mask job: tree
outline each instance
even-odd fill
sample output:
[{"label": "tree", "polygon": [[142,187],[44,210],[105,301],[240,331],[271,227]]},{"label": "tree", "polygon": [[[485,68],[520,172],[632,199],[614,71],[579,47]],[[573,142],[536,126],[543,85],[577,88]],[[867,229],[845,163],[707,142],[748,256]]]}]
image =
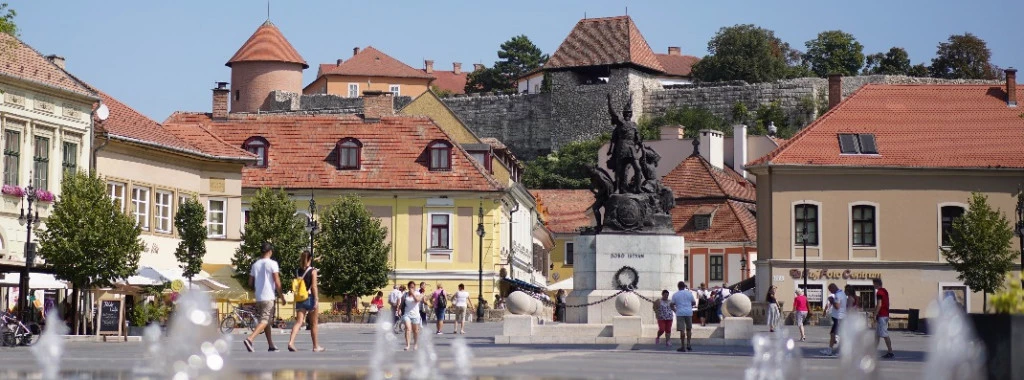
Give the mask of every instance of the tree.
[{"label": "tree", "polygon": [[495,62],[493,68],[474,71],[467,76],[466,92],[488,92],[492,91],[515,92],[518,78],[525,74],[542,66],[549,57],[545,54],[525,35],[520,35],[513,37],[500,45],[500,49],[497,53],[499,60]]},{"label": "tree", "polygon": [[916,77],[926,77],[930,76],[929,67],[923,64],[919,64],[911,67],[908,73],[909,76]]},{"label": "tree", "polygon": [[15,10],[8,8],[8,3],[0,3],[0,13],[3,13],[5,9],[7,12],[0,17],[0,33],[5,33],[17,37],[18,35],[18,28],[14,20],[17,14]]},{"label": "tree", "polygon": [[107,192],[105,182],[94,174],[68,171],[61,184],[61,195],[53,206],[52,213],[46,221],[46,229],[39,233],[39,255],[54,272],[57,278],[70,282],[74,286],[75,324],[77,327],[77,311],[79,291],[97,286],[111,286],[115,281],[135,275],[144,245],[139,238],[141,231],[135,219],[122,211],[120,205],[112,200]]},{"label": "tree", "polygon": [[709,54],[692,67],[692,74],[696,80],[708,82],[715,81],[743,80],[751,83],[772,81],[785,78],[789,75],[787,59],[791,51],[788,45],[775,36],[773,31],[748,24],[721,28],[708,43]]},{"label": "tree", "polygon": [[731,135],[731,128],[727,128],[725,121],[706,108],[698,107],[683,106],[679,108],[670,108],[662,115],[651,118],[644,117],[639,124],[644,140],[652,140],[660,138],[660,127],[671,125],[680,125],[684,127],[684,134],[686,138],[693,138],[698,137],[700,130],[707,129],[711,129],[721,131],[727,135]]},{"label": "tree", "polygon": [[891,47],[888,52],[871,54],[866,57],[866,63],[864,68],[862,74],[867,75],[871,74],[880,75],[910,75],[912,67],[909,56],[906,50],[900,47]]},{"label": "tree", "polygon": [[523,182],[527,188],[536,189],[585,189],[590,187],[590,173],[588,168],[598,164],[599,152],[602,146],[610,140],[610,135],[606,133],[593,139],[568,143],[555,152],[546,156],[542,156],[528,162],[524,171]]},{"label": "tree", "polygon": [[991,53],[985,41],[970,33],[962,35],[951,35],[947,42],[943,42],[938,45],[936,57],[932,59],[930,69],[931,75],[938,78],[955,79],[994,79],[998,76],[994,67],[990,62]]},{"label": "tree", "polygon": [[863,46],[851,34],[838,30],[820,32],[816,38],[805,43],[807,50],[804,59],[809,63],[811,71],[820,77],[825,77],[831,74],[840,74],[844,76],[850,76],[857,75],[864,63]]},{"label": "tree", "polygon": [[208,234],[205,222],[206,210],[200,202],[193,198],[188,198],[188,200],[181,204],[175,216],[174,222],[181,240],[176,248],[175,255],[177,259],[185,277],[189,279],[190,289],[192,282],[192,278],[200,272],[206,250],[205,242]]},{"label": "tree", "polygon": [[263,242],[271,242],[274,248],[274,258],[279,264],[281,285],[290,284],[299,266],[299,254],[309,246],[309,238],[305,231],[306,218],[296,215],[296,206],[283,189],[261,188],[253,196],[249,214],[249,219],[241,238],[242,242],[231,261],[236,269],[235,277],[243,284],[248,284],[248,277],[252,264],[262,256],[261,247]]},{"label": "tree", "polygon": [[987,301],[987,295],[1000,290],[1004,286],[1005,276],[1013,267],[1013,261],[1016,254],[1011,248],[1014,235],[1009,223],[1004,215],[998,209],[994,210],[989,206],[986,195],[973,193],[969,202],[968,209],[965,214],[953,221],[949,249],[943,249],[943,254],[952,267],[958,272],[958,277],[966,286],[975,291],[982,291]]},{"label": "tree", "polygon": [[483,68],[469,73],[467,76],[467,81],[464,89],[466,93],[478,93],[500,91],[505,91],[507,85],[501,77],[499,72],[493,68]]},{"label": "tree", "polygon": [[319,217],[323,229],[316,239],[317,265],[320,274],[319,287],[321,294],[328,296],[339,296],[348,294],[358,296],[370,295],[387,285],[390,268],[388,257],[391,245],[385,242],[387,232],[378,219],[372,216],[357,197],[350,195],[341,198],[329,206]]}]

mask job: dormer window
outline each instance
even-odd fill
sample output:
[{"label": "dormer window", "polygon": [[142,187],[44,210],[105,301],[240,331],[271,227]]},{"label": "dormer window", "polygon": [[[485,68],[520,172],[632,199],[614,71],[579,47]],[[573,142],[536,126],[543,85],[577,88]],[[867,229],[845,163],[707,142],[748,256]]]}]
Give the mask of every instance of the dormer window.
[{"label": "dormer window", "polygon": [[337,147],[339,159],[338,163],[339,169],[346,170],[359,170],[361,165],[361,151],[362,145],[359,140],[352,138],[345,138],[338,142]]},{"label": "dormer window", "polygon": [[430,159],[429,166],[430,170],[439,171],[451,170],[451,145],[445,141],[437,141],[431,143],[429,146]]},{"label": "dormer window", "polygon": [[841,154],[878,154],[877,146],[875,140],[875,136],[872,134],[838,134]]},{"label": "dormer window", "polygon": [[257,160],[253,167],[267,167],[268,161],[269,144],[267,140],[262,137],[254,136],[246,140],[243,144],[243,149],[255,155],[256,155]]},{"label": "dormer window", "polygon": [[710,229],[711,223],[711,214],[703,214],[701,215],[694,215],[694,222],[695,230],[699,231],[706,230]]}]

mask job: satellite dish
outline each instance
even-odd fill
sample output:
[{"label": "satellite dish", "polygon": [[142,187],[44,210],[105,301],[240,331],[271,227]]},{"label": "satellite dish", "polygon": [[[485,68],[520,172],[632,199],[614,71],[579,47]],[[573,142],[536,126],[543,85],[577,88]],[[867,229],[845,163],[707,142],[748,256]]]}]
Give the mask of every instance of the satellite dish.
[{"label": "satellite dish", "polygon": [[104,104],[100,104],[100,106],[96,109],[95,114],[99,121],[105,121],[109,116],[109,108]]}]

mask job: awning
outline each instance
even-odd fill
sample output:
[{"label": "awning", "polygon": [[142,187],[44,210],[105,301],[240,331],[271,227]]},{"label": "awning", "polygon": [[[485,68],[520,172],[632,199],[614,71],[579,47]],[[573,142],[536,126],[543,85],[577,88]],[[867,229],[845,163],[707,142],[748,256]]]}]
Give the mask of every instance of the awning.
[{"label": "awning", "polygon": [[509,283],[513,287],[523,290],[529,291],[535,293],[541,293],[545,290],[543,288],[533,284],[518,279],[502,278],[501,281]]},{"label": "awning", "polygon": [[[68,285],[66,282],[57,280],[53,274],[37,273],[31,273],[29,276],[29,285],[30,289],[67,289]],[[19,286],[20,278],[20,273],[7,273],[1,281],[0,279],[0,286]]]},{"label": "awning", "polygon": [[574,286],[573,277],[568,277],[570,278],[555,283],[547,287],[548,290],[573,290]]},{"label": "awning", "polygon": [[220,301],[249,301],[254,299],[251,292],[244,287],[243,284],[233,277],[235,273],[234,268],[230,265],[207,264],[203,266],[204,271],[210,273],[210,278],[229,287],[226,289],[214,290],[213,295],[214,299]]},{"label": "awning", "polygon": [[[176,280],[180,280],[188,287],[189,281],[184,276],[180,268],[157,268],[144,266],[139,268],[136,274],[128,278],[127,283],[131,285],[157,285]],[[228,289],[229,287],[211,278],[209,274],[204,271],[200,271],[192,280],[194,289],[207,290],[195,285],[201,285],[211,290],[219,290]]]}]

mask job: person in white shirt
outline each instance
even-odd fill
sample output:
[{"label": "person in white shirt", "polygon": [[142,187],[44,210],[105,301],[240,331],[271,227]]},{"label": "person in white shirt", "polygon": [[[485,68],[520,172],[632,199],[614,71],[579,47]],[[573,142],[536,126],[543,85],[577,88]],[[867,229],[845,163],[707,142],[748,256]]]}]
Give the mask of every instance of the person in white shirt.
[{"label": "person in white shirt", "polygon": [[458,290],[453,297],[453,302],[455,310],[455,316],[454,329],[453,333],[458,334],[465,334],[464,330],[467,313],[471,308],[471,304],[469,292],[465,290],[464,284],[458,284]]},{"label": "person in white shirt", "polygon": [[264,242],[261,247],[262,257],[252,264],[248,283],[255,291],[258,324],[251,334],[242,342],[249,352],[253,352],[253,339],[265,331],[270,353],[278,351],[272,340],[270,322],[273,316],[275,297],[280,299],[282,305],[285,305],[279,274],[279,264],[271,258],[273,254],[273,246],[268,242]]},{"label": "person in white shirt", "polygon": [[395,285],[389,295],[388,302],[391,309],[391,313],[394,319],[400,317],[398,309],[398,304],[402,295],[403,291],[399,290],[399,286]]},{"label": "person in white shirt", "polygon": [[837,338],[839,327],[847,313],[847,295],[833,283],[827,287],[832,295],[829,299],[831,316],[833,322],[830,333],[829,349],[821,351],[824,355],[835,356],[838,352],[835,346],[838,342]]},{"label": "person in white shirt", "polygon": [[408,290],[401,298],[401,303],[403,307],[402,323],[406,326],[405,331],[406,351],[410,350],[410,342],[411,340],[413,350],[418,349],[418,339],[422,326],[421,305],[424,300],[423,294],[417,290],[414,280],[408,283]]},{"label": "person in white shirt", "polygon": [[677,285],[678,290],[671,298],[671,302],[670,306],[675,310],[677,322],[677,328],[680,333],[681,347],[676,351],[680,352],[693,351],[690,343],[692,335],[692,324],[693,306],[697,304],[693,296],[693,292],[690,291],[684,281],[679,281]]}]

